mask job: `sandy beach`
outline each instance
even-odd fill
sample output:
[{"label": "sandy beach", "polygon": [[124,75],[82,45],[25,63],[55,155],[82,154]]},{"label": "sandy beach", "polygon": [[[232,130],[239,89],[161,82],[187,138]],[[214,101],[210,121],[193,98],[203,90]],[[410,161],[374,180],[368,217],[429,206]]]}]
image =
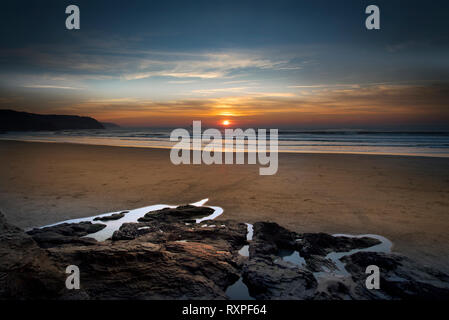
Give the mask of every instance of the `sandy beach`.
[{"label": "sandy beach", "polygon": [[423,263],[448,270],[449,261],[449,159],[439,158],[363,155],[321,154],[279,154],[279,172],[273,176],[259,176],[259,165],[186,165],[176,166],[171,163],[168,149],[132,148],[67,144],[0,141],[1,164],[0,173],[0,208],[10,222],[23,228],[45,225],[68,219],[157,204],[183,204],[209,198],[209,204],[222,207],[225,211],[221,218],[244,222],[272,221],[297,232],[314,232],[364,234],[380,234],[394,242],[393,251],[412,257]]}]

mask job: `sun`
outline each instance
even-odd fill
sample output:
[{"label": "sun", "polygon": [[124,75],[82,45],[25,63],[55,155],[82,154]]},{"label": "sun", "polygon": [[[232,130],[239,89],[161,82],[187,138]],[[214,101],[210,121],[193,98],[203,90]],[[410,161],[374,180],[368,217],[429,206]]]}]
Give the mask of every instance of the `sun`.
[{"label": "sun", "polygon": [[228,120],[223,120],[222,123],[224,126],[228,126],[232,123]]}]

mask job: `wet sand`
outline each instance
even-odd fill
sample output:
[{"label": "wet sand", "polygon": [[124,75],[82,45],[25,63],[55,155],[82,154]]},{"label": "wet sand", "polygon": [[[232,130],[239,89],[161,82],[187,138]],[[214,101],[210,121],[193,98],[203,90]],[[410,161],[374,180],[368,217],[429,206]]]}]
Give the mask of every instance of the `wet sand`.
[{"label": "wet sand", "polygon": [[174,165],[170,162],[169,150],[46,143],[0,141],[0,210],[5,213],[10,222],[24,228],[49,224],[63,220],[90,216],[102,213],[142,207],[155,204],[183,204],[209,198],[208,205],[216,205],[225,209],[224,214],[218,219],[230,219],[243,222],[274,221],[297,232],[318,232],[356,234],[379,234],[393,241],[393,251],[407,255],[425,264],[449,270],[449,159],[438,158],[363,155],[315,154],[280,154],[278,173],[274,176],[259,176],[259,165]]}]

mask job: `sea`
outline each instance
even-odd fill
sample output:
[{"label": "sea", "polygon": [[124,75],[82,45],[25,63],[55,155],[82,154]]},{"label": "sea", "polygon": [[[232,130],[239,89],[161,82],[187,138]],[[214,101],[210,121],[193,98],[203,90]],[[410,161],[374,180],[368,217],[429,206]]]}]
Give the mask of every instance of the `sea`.
[{"label": "sea", "polygon": [[[278,151],[293,153],[338,153],[361,154],[404,155],[412,156],[449,157],[449,131],[388,131],[350,130],[280,130],[278,132]],[[13,140],[58,143],[72,143],[81,144],[147,148],[170,148],[177,143],[169,140],[173,128],[111,128],[109,129],[79,130],[45,131],[33,132],[12,132],[0,134],[0,140]],[[221,140],[214,140],[214,144],[225,145],[225,139]],[[202,140],[203,146],[209,142]],[[194,135],[193,139],[201,138]]]}]

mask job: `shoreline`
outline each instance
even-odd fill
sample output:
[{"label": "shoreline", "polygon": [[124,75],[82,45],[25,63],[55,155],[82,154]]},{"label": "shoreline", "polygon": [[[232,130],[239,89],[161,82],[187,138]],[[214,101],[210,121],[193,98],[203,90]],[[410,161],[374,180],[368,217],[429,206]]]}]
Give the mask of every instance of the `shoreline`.
[{"label": "shoreline", "polygon": [[423,263],[435,265],[447,270],[449,265],[449,209],[449,162],[447,158],[380,155],[279,153],[279,172],[273,176],[258,176],[259,165],[173,165],[170,161],[168,149],[150,148],[121,148],[79,144],[0,141],[2,164],[0,168],[0,209],[12,223],[22,228],[41,226],[65,220],[87,217],[109,212],[134,209],[161,203],[181,205],[209,198],[209,205],[222,207],[225,213],[219,219],[251,223],[258,221],[275,222],[296,232],[323,232],[331,234],[380,234],[395,243],[393,250],[417,259]]},{"label": "shoreline", "polygon": [[[449,154],[445,155],[426,154],[412,153],[391,153],[369,152],[358,152],[346,151],[348,152],[340,151],[342,152],[334,151],[305,151],[283,150],[279,150],[278,153],[281,154],[307,154],[330,155],[351,155],[384,156],[412,157],[438,158],[449,159]],[[149,146],[127,145],[104,144],[86,143],[79,142],[57,141],[33,140],[29,140],[25,139],[21,140],[17,139],[6,139],[0,137],[0,142],[3,141],[21,142],[30,143],[41,143],[62,144],[85,145],[102,147],[100,146],[111,147],[126,148],[149,149],[163,149],[168,150],[172,148],[168,146]],[[245,150],[245,154],[249,152]]]}]

